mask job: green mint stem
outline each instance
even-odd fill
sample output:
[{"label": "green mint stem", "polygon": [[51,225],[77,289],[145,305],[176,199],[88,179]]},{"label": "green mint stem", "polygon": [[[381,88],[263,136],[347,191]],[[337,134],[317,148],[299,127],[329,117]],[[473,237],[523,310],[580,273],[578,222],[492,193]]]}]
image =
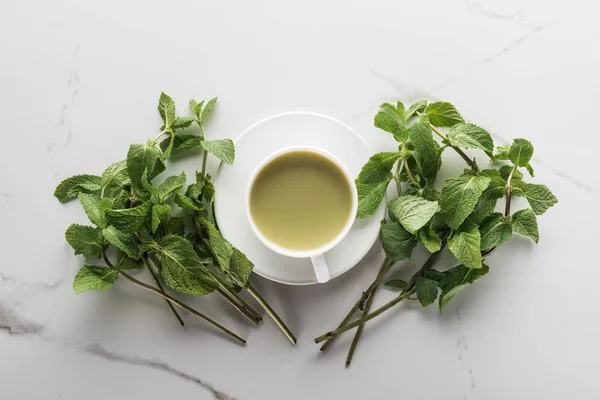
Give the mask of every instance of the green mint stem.
[{"label": "green mint stem", "polygon": [[445,238],[439,251],[432,253],[423,265],[420,270],[415,273],[402,293],[394,299],[384,305],[371,313],[347,325],[345,325],[318,337],[315,339],[315,343],[319,343],[329,339],[360,325],[376,317],[415,293],[416,280],[435,262],[439,255],[446,245],[446,241]]},{"label": "green mint stem", "polygon": [[221,287],[217,288],[217,292],[224,297],[226,301],[230,304],[248,320],[254,324],[254,325],[258,325],[261,321],[253,315],[247,310],[228,295],[228,293],[224,291]]},{"label": "green mint stem", "polygon": [[251,286],[249,280],[246,284],[246,289],[251,296],[257,301],[278,326],[290,341],[294,346],[297,341],[295,337],[288,327],[284,323],[270,306],[255,289]]},{"label": "green mint stem", "polygon": [[[504,216],[507,217],[511,215],[511,210],[512,188],[512,184],[511,184],[513,176],[517,169],[517,166],[514,166],[509,175],[507,179],[505,190],[505,207]],[[481,254],[484,258],[492,254],[498,247],[494,247]]]},{"label": "green mint stem", "polygon": [[[342,328],[350,320],[353,315],[360,307],[364,303],[367,298],[377,287],[386,274],[393,265],[393,263],[389,263],[389,258],[386,256],[382,263],[376,278],[367,289],[367,290],[363,292],[360,298],[339,325],[336,329]],[[320,349],[320,351],[325,351],[331,344],[335,340],[335,336],[329,339],[324,343]]]},{"label": "green mint stem", "polygon": [[113,265],[108,258],[105,251],[103,251],[103,258],[107,265],[118,272],[122,276],[138,286],[154,293],[198,317],[206,321],[231,337],[240,343],[245,345],[246,341],[241,337],[210,318],[169,295],[165,293],[161,292],[157,289],[147,284],[136,279]]},{"label": "green mint stem", "polygon": [[404,161],[404,157],[401,161],[398,161],[395,174],[394,179],[396,183],[397,193],[398,191],[398,196],[402,196],[403,192],[402,191],[400,179],[399,174],[400,176],[400,170],[402,169]]},{"label": "green mint stem", "polygon": [[[201,171],[202,177],[205,177],[206,170],[207,164],[208,153],[205,149],[203,152],[203,156],[202,169]],[[199,123],[200,126],[202,137],[205,141],[206,139],[205,133],[204,131],[203,124]]]},{"label": "green mint stem", "polygon": [[[158,288],[161,292],[166,294],[166,293],[163,287],[158,278],[150,266],[149,267],[148,261],[145,256],[141,256],[144,264],[149,271],[153,278]],[[182,326],[184,326],[184,322],[181,317],[176,310],[171,302],[166,299],[164,299],[165,302],[171,311],[174,316],[180,324]]]},{"label": "green mint stem", "polygon": [[[478,172],[479,168],[476,162],[468,157],[464,151],[457,147],[452,145],[448,145],[455,150],[472,169],[476,172]],[[444,140],[447,140],[447,136],[441,133],[436,127],[431,124],[430,125],[431,129],[441,138]]]},{"label": "green mint stem", "polygon": [[166,128],[160,132],[153,140],[148,143],[153,147],[157,142],[165,133],[169,133],[170,131],[170,129]]},{"label": "green mint stem", "polygon": [[228,289],[223,281],[220,277],[215,274],[210,274],[219,282],[221,286],[223,291],[230,297],[234,299],[244,308],[246,312],[259,322],[262,322],[262,317],[245,301],[237,294]]}]

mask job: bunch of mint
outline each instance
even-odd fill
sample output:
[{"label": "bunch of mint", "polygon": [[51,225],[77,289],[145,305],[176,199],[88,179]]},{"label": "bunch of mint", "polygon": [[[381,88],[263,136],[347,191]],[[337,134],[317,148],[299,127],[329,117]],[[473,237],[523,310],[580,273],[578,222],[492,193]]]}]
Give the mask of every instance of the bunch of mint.
[{"label": "bunch of mint", "polygon": [[[177,116],[175,102],[162,92],[157,108],[164,124],[155,138],[144,144],[130,145],[126,158],[111,165],[100,175],[76,175],[65,180],[58,185],[54,194],[62,203],[77,197],[93,226],[72,224],[66,231],[66,239],[77,255],[81,255],[87,259],[100,259],[91,263],[85,263],[75,277],[73,288],[76,293],[91,290],[108,290],[121,277],[162,297],[181,325],[183,321],[174,306],[178,306],[203,319],[239,342],[245,344],[245,340],[206,315],[190,307],[166,292],[163,283],[175,291],[184,294],[200,296],[216,292],[252,323],[259,324],[263,318],[238,293],[243,290],[250,294],[275,322],[294,345],[297,339],[249,281],[254,266],[243,253],[224,239],[217,226],[213,210],[215,190],[206,169],[208,152],[228,164],[233,164],[235,155],[234,143],[229,139],[207,141],[204,129],[205,123],[218,98],[205,102],[189,101],[189,108],[194,116]],[[184,173],[168,177],[158,186],[151,182],[166,169],[166,163],[173,154],[181,153],[198,148],[203,149],[202,169],[189,186]],[[135,271],[147,269],[154,279],[155,286],[149,285],[130,275]],[[200,135],[178,132],[190,128],[194,123],[199,127]]]},{"label": "bunch of mint", "polygon": [[[440,313],[458,293],[488,273],[489,267],[483,262],[497,247],[508,241],[514,233],[528,237],[537,243],[539,239],[537,216],[542,214],[559,201],[546,186],[524,182],[522,168],[533,178],[534,172],[530,164],[534,149],[532,144],[524,139],[515,139],[512,144],[495,148],[489,133],[479,126],[466,122],[454,106],[447,102],[418,101],[406,109],[402,102],[382,104],[374,120],[374,126],[392,134],[399,144],[396,151],[374,154],[364,166],[356,181],[359,199],[358,218],[367,217],[375,213],[383,199],[389,184],[394,180],[398,196],[387,203],[389,218],[381,222],[380,241],[386,255],[377,276],[337,328],[315,339],[317,343],[326,341],[320,350],[325,350],[338,335],[352,328],[357,328],[346,362],[349,366],[365,323],[405,300],[418,300],[424,308],[438,300]],[[393,265],[398,261],[411,258],[412,250],[420,243],[432,254],[408,282],[396,278],[385,281],[383,285],[400,291],[398,296],[375,311],[370,311],[375,292]],[[436,177],[442,165],[442,153],[449,148],[457,152],[469,166],[461,175],[447,179],[438,191],[436,185]],[[432,268],[438,256],[447,247],[460,264],[444,271]],[[493,168],[481,170],[475,161],[466,154],[464,149],[482,150],[492,162]],[[512,195],[526,198],[531,207],[511,213]],[[495,212],[497,201],[505,198],[504,213]],[[351,322],[357,310],[363,315]],[[442,142],[435,141],[434,134],[440,138]]]}]

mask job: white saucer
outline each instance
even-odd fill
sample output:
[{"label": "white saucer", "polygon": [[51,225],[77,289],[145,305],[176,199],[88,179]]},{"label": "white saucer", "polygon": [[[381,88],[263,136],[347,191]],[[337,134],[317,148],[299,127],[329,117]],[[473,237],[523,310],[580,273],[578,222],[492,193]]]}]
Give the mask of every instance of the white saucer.
[{"label": "white saucer", "polygon": [[[268,279],[282,283],[294,285],[305,285],[317,283],[310,259],[301,259],[285,257],[272,251],[260,242],[253,232],[246,217],[245,194],[252,173],[260,162],[278,149],[291,146],[312,146],[320,148],[337,156],[355,177],[372,154],[370,148],[358,134],[345,124],[328,116],[310,112],[290,112],[269,117],[258,122],[243,132],[235,142],[235,161],[233,166],[221,163],[215,181],[216,190],[215,211],[218,225],[223,234],[232,244],[240,249],[255,265],[254,272]],[[376,214],[366,219],[357,219],[349,233],[340,244],[325,254],[332,278],[339,276],[353,267],[365,256],[378,236],[380,222],[384,215],[385,206],[383,202]]]}]

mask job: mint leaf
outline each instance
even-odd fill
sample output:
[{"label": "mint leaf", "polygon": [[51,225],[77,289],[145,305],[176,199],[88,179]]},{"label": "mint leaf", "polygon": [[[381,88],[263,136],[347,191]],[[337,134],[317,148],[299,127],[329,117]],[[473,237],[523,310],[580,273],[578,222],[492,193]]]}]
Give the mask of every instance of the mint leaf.
[{"label": "mint leaf", "polygon": [[441,248],[441,240],[437,233],[429,226],[424,226],[418,233],[418,238],[420,242],[424,245],[429,252],[433,253],[439,251]]},{"label": "mint leaf", "polygon": [[412,116],[418,112],[421,112],[425,110],[427,106],[427,101],[425,100],[421,100],[412,104],[409,108],[405,113],[405,120],[407,120]]},{"label": "mint leaf", "polygon": [[394,199],[388,204],[389,212],[394,220],[398,222],[409,232],[413,234],[427,223],[437,211],[438,207],[438,201],[429,201],[419,197],[410,195],[405,195]]},{"label": "mint leaf", "polygon": [[74,250],[76,255],[80,254],[87,258],[100,258],[102,255],[102,243],[101,230],[90,226],[85,226],[76,224],[72,224],[66,231],[65,236],[66,240]]},{"label": "mint leaf", "polygon": [[167,146],[163,151],[161,155],[161,159],[163,162],[171,157],[172,151],[174,146],[174,142],[175,138],[173,133],[170,133],[168,139],[167,137],[168,142]]},{"label": "mint leaf", "polygon": [[152,202],[149,200],[136,207],[132,208],[106,211],[106,216],[108,224],[113,226],[120,231],[126,233],[133,233],[139,231],[143,226],[149,214]]},{"label": "mint leaf", "polygon": [[190,126],[195,120],[194,118],[188,117],[176,117],[172,124],[171,128],[175,130],[178,129],[182,129]]},{"label": "mint leaf", "polygon": [[399,279],[391,279],[383,283],[383,286],[388,288],[395,289],[402,289],[402,290],[406,288],[407,284],[408,283],[403,280]]},{"label": "mint leaf", "polygon": [[453,105],[447,102],[435,102],[429,104],[426,108],[426,113],[429,117],[430,123],[437,127],[450,127],[456,124],[465,122],[462,117]]},{"label": "mint leaf", "polygon": [[387,188],[392,178],[392,174],[390,172],[388,176],[384,181],[373,183],[366,183],[356,182],[356,186],[358,195],[358,199],[357,218],[364,218],[373,215],[379,207],[384,197]]},{"label": "mint leaf", "polygon": [[403,127],[405,123],[405,111],[404,106],[402,102],[398,101],[396,106],[389,103],[384,103],[379,106],[381,110],[388,113],[396,118],[400,122],[400,126]]},{"label": "mint leaf", "polygon": [[202,141],[201,145],[204,150],[210,153],[218,158],[228,164],[233,164],[235,155],[235,150],[233,141],[230,139],[221,139],[223,140]]},{"label": "mint leaf", "polygon": [[[202,147],[201,142],[202,144],[203,138],[199,136],[187,134],[172,135],[173,141],[172,154],[176,154],[184,151]],[[163,152],[167,149],[171,142],[171,137],[163,140],[159,145]]]},{"label": "mint leaf", "polygon": [[469,149],[471,148],[483,150],[491,159],[493,156],[493,140],[489,133],[482,128],[470,123],[460,123],[452,126],[447,136],[449,143],[454,146]]},{"label": "mint leaf", "polygon": [[157,148],[143,144],[132,144],[129,149],[126,160],[127,166],[127,171],[133,185],[137,188],[141,187],[141,181],[144,170],[147,170],[148,180],[151,180],[165,170],[165,166],[162,160],[162,152]]},{"label": "mint leaf", "polygon": [[182,237],[174,235],[167,235],[160,242],[160,249],[157,254],[160,260],[162,268],[162,274],[167,284],[173,289],[183,294],[204,295],[213,292],[218,287],[218,283],[203,264],[195,252],[190,242]]},{"label": "mint leaf", "polygon": [[489,272],[489,268],[487,265],[483,264],[481,268],[475,269],[470,269],[462,265],[460,265],[444,272],[444,276],[440,284],[442,291],[439,302],[440,313],[445,309],[449,302],[453,299],[455,295],[470,284],[474,283]]},{"label": "mint leaf", "polygon": [[113,206],[113,201],[109,198],[101,198],[94,194],[79,193],[78,197],[86,214],[92,223],[101,228],[106,227],[106,221],[105,214],[107,210],[111,210]]},{"label": "mint leaf", "polygon": [[205,219],[201,219],[200,222],[206,227],[208,234],[210,247],[222,271],[228,271],[230,268],[231,261],[233,254],[233,246],[226,240],[222,236],[216,227],[210,222]]},{"label": "mint leaf", "polygon": [[537,244],[539,240],[539,235],[537,221],[535,213],[530,209],[523,209],[525,210],[520,210],[514,213],[511,218],[511,222],[512,230],[517,233],[524,236],[528,237],[535,241]]},{"label": "mint leaf", "polygon": [[202,109],[201,113],[200,120],[204,123],[208,114],[209,114],[216,103],[218,98],[216,97],[207,102],[205,107]]},{"label": "mint leaf", "polygon": [[[500,174],[501,177],[505,180],[507,180],[510,174],[513,169],[513,165],[504,165],[498,170]],[[512,180],[520,180],[523,178],[523,174],[519,171],[515,170],[514,174],[513,172]]]},{"label": "mint leaf", "polygon": [[394,222],[392,223],[388,223],[382,220],[379,238],[386,255],[392,260],[396,261],[410,258],[412,251],[418,242],[415,237],[403,228],[400,224]]},{"label": "mint leaf", "polygon": [[232,246],[232,250],[233,250],[229,268],[227,271],[228,276],[232,278],[236,285],[240,287],[244,287],[250,276],[252,272],[254,265],[241,251],[236,248]]},{"label": "mint leaf", "polygon": [[498,199],[504,197],[506,182],[500,175],[499,171],[492,169],[487,169],[480,172],[482,174],[489,177],[491,180],[488,186],[479,199],[472,213],[469,216],[467,220],[478,225],[486,218],[494,212]]},{"label": "mint leaf", "polygon": [[435,281],[439,283],[441,283],[441,282],[445,275],[444,272],[439,271],[431,268],[427,268],[424,272],[423,275],[424,277]]},{"label": "mint leaf", "polygon": [[116,265],[117,268],[123,270],[141,270],[144,266],[142,258],[135,259],[131,258],[124,252],[118,249],[117,248],[116,255],[117,260]]},{"label": "mint leaf", "polygon": [[165,128],[170,128],[175,120],[176,109],[175,104],[172,98],[167,95],[163,92],[162,92],[159,99],[158,110],[165,126]]},{"label": "mint leaf", "polygon": [[507,144],[505,145],[497,146],[496,151],[492,159],[494,161],[507,160],[511,159],[509,157],[511,146]]},{"label": "mint leaf", "polygon": [[395,163],[401,156],[401,154],[396,152],[382,152],[374,155],[369,159],[367,163],[363,166],[359,175],[357,178],[357,182],[366,183],[376,183],[385,181],[391,176],[390,171]]},{"label": "mint leaf", "polygon": [[534,177],[535,176],[533,167],[528,163],[525,167],[531,177]]},{"label": "mint leaf", "polygon": [[416,163],[419,175],[426,179],[427,182],[431,183],[435,181],[436,176],[441,164],[440,149],[438,143],[434,140],[427,116],[423,114],[408,130],[408,138],[413,146],[412,155]]},{"label": "mint leaf", "polygon": [[490,183],[491,179],[483,174],[476,175],[470,174],[464,174],[459,177],[446,180],[443,187],[440,200],[441,214],[447,225],[454,230],[458,229],[459,227],[474,209],[480,197]]},{"label": "mint leaf", "polygon": [[88,264],[84,264],[75,277],[73,284],[73,290],[78,294],[90,290],[107,290],[111,288],[117,280],[118,276],[118,271],[105,267],[101,267]]},{"label": "mint leaf", "polygon": [[469,225],[459,230],[452,233],[448,240],[448,248],[462,264],[469,268],[481,268],[482,264],[482,258],[480,250],[481,240],[480,233],[478,227],[474,225]]},{"label": "mint leaf", "polygon": [[494,213],[484,220],[479,228],[481,237],[480,250],[485,251],[505,243],[512,235],[512,231],[511,224],[503,214],[499,213]]},{"label": "mint leaf", "polygon": [[197,102],[193,99],[192,98],[189,102],[189,106],[191,111],[199,118],[203,105],[204,101],[198,102],[200,103]]},{"label": "mint leaf", "polygon": [[407,132],[394,116],[389,113],[384,111],[379,111],[374,118],[374,126],[387,132],[392,133],[396,140],[400,142],[405,141],[407,136]]},{"label": "mint leaf", "polygon": [[533,154],[534,149],[532,144],[528,140],[517,138],[519,139],[515,139],[510,149],[509,156],[510,160],[516,165],[522,167],[527,166]]},{"label": "mint leaf", "polygon": [[168,204],[156,204],[152,206],[151,219],[151,226],[153,234],[158,228],[161,223],[166,224],[170,221],[172,212],[172,207]]},{"label": "mint leaf", "polygon": [[545,185],[537,184],[532,184],[517,180],[518,181],[512,182],[513,187],[520,189],[523,193],[515,191],[513,193],[518,196],[524,196],[529,203],[535,214],[540,215],[542,214],[559,201]]},{"label": "mint leaf", "polygon": [[102,230],[102,235],[106,240],[106,241],[114,246],[126,254],[130,257],[137,260],[140,256],[139,249],[137,245],[134,241],[131,234],[124,233],[118,230],[114,226],[110,226],[107,228]]},{"label": "mint leaf", "polygon": [[422,306],[425,307],[433,303],[437,299],[438,293],[438,282],[421,276],[422,277],[417,278],[416,285],[416,291],[417,297]]},{"label": "mint leaf", "polygon": [[100,191],[102,186],[102,178],[98,176],[84,174],[82,175],[77,175],[63,180],[55,189],[54,195],[59,201],[63,203],[76,197],[77,197],[80,192],[88,193]]},{"label": "mint leaf", "polygon": [[169,200],[179,189],[185,185],[186,179],[185,172],[183,172],[178,176],[171,176],[166,179],[158,188],[158,197],[159,203],[163,204]]},{"label": "mint leaf", "polygon": [[103,188],[107,188],[111,186],[121,187],[130,183],[129,177],[127,173],[127,167],[126,160],[121,160],[110,165],[103,173],[101,179],[101,185]]},{"label": "mint leaf", "polygon": [[196,171],[196,183],[190,184],[186,190],[186,196],[192,200],[196,204],[199,206],[202,200],[201,197],[204,186],[204,180],[202,174]]},{"label": "mint leaf", "polygon": [[197,211],[199,211],[203,208],[201,208],[189,198],[186,196],[180,193],[176,193],[175,198],[175,203],[180,206],[180,207]]}]

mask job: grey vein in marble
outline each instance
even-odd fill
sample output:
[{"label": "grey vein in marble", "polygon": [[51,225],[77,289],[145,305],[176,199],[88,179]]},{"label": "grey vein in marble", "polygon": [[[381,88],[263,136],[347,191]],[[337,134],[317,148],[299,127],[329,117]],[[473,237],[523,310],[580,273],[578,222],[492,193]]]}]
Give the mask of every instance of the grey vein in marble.
[{"label": "grey vein in marble", "polygon": [[496,58],[512,50],[523,43],[527,40],[532,36],[538,33],[543,30],[547,26],[534,26],[526,33],[499,51],[487,57],[483,61],[483,63],[489,63]]},{"label": "grey vein in marble", "polygon": [[0,303],[0,330],[6,331],[10,335],[39,335],[43,332],[44,328],[42,325],[26,320],[22,318],[11,310]]},{"label": "grey vein in marble", "polygon": [[234,400],[234,398],[222,392],[217,390],[211,385],[192,375],[170,366],[164,361],[157,359],[150,359],[140,358],[136,356],[131,357],[110,352],[105,349],[98,343],[79,348],[84,352],[104,359],[113,362],[118,362],[128,364],[134,366],[140,366],[168,373],[190,382],[194,383],[207,390],[218,400]]},{"label": "grey vein in marble", "polygon": [[465,0],[466,5],[468,9],[480,15],[487,17],[487,18],[499,20],[507,22],[511,22],[518,18],[523,19],[523,10],[518,10],[510,14],[505,14],[485,8],[479,1],[473,0]]},{"label": "grey vein in marble", "polygon": [[[465,367],[465,356],[468,351],[467,337],[463,334],[461,326],[462,320],[459,307],[456,308],[457,326],[457,341],[456,345],[458,352],[457,358],[460,362],[461,368],[464,369]],[[472,368],[468,368],[469,388],[463,395],[463,400],[466,400],[469,392],[473,390],[475,386]]]},{"label": "grey vein in marble", "polygon": [[437,100],[436,96],[434,96],[425,90],[405,83],[397,79],[385,76],[377,72],[378,71],[370,70],[371,74],[375,77],[380,79],[388,83],[389,85],[404,102],[411,103],[423,99],[428,99]]}]

